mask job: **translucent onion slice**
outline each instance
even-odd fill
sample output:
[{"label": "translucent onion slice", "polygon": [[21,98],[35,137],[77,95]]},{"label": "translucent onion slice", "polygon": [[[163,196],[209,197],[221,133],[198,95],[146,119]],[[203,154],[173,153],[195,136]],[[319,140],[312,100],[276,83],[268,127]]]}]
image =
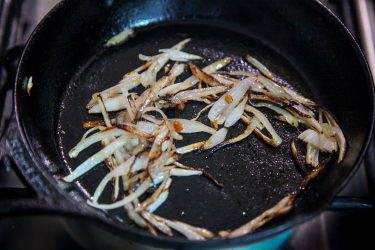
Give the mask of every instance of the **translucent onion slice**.
[{"label": "translucent onion slice", "polygon": [[120,137],[92,156],[85,161],[81,164],[71,173],[62,179],[67,182],[71,182],[73,181],[90,170],[94,167],[101,162],[102,162],[111,155],[119,148],[125,145],[128,141],[128,136],[125,135]]},{"label": "translucent onion slice", "polygon": [[197,55],[191,54],[189,54],[189,53],[174,49],[159,49],[159,52],[167,53],[170,60],[174,61],[185,62],[192,60],[202,60],[203,58]]},{"label": "translucent onion slice", "polygon": [[306,148],[306,164],[313,166],[313,167],[317,167],[319,164],[319,149],[311,144],[309,143],[307,143]]},{"label": "translucent onion slice", "polygon": [[172,230],[170,228],[166,223],[165,220],[155,216],[154,214],[144,211],[142,212],[141,213],[142,217],[146,220],[152,225],[156,227],[159,231],[167,235],[172,236],[173,236]]},{"label": "translucent onion slice", "polygon": [[204,149],[208,149],[212,148],[221,143],[225,140],[228,130],[227,128],[222,128],[219,130],[208,139],[205,143],[203,147]]},{"label": "translucent onion slice", "polygon": [[151,160],[157,158],[161,153],[161,147],[163,142],[165,141],[169,131],[167,127],[165,126],[163,126],[159,131],[157,136],[156,136],[149,153],[149,157]]},{"label": "translucent onion slice", "polygon": [[299,123],[297,118],[287,111],[281,108],[269,103],[262,103],[262,102],[260,103],[252,104],[253,106],[258,107],[263,107],[268,108],[283,116],[284,117],[286,122],[295,127],[298,127]]},{"label": "translucent onion slice", "polygon": [[146,226],[147,226],[145,221],[139,214],[135,212],[132,204],[130,203],[129,203],[124,206],[124,207],[127,213],[128,217],[140,227],[142,228],[146,228]]},{"label": "translucent onion slice", "polygon": [[167,225],[180,233],[190,240],[205,240],[205,238],[201,235],[193,230],[191,226],[184,223],[183,223],[176,221],[165,220],[165,221]]},{"label": "translucent onion slice", "polygon": [[169,193],[169,191],[167,190],[165,191],[163,191],[160,195],[155,201],[156,202],[154,202],[147,207],[147,211],[151,212],[151,213],[155,211],[167,200]]},{"label": "translucent onion slice", "polygon": [[240,102],[242,103],[238,104],[236,108],[230,113],[226,119],[224,126],[226,127],[230,127],[237,123],[237,121],[241,119],[241,117],[243,114],[245,107],[246,104],[248,100],[248,98],[246,95],[245,98]]},{"label": "translucent onion slice", "polygon": [[174,168],[170,170],[170,174],[173,176],[181,176],[179,177],[187,176],[202,175],[203,173],[202,171],[198,170],[188,169]]},{"label": "translucent onion slice", "polygon": [[144,121],[138,121],[135,126],[139,130],[148,134],[152,134],[157,130],[159,126],[153,123]]},{"label": "translucent onion slice", "polygon": [[116,128],[112,127],[103,131],[100,131],[82,140],[73,148],[69,151],[69,157],[74,158],[76,158],[81,151],[92,145],[97,142],[101,141],[105,138],[112,137],[117,137],[123,135],[127,136],[127,138],[134,138],[135,136],[121,129]]},{"label": "translucent onion slice", "polygon": [[164,53],[156,57],[154,61],[146,71],[141,74],[140,83],[145,87],[147,87],[151,85],[156,82],[156,78],[157,74],[164,66],[168,61],[169,60],[168,55],[169,54]]},{"label": "translucent onion slice", "polygon": [[118,45],[126,41],[134,35],[134,30],[132,29],[127,29],[110,38],[105,45],[105,47],[109,47],[111,46]]},{"label": "translucent onion slice", "polygon": [[130,168],[130,167],[133,163],[135,159],[135,156],[133,156],[121,164],[113,170],[106,175],[101,181],[97,187],[92,197],[92,201],[93,203],[97,203],[98,200],[104,189],[110,180],[116,177],[123,176],[121,175],[125,175],[129,172]]},{"label": "translucent onion slice", "polygon": [[134,163],[131,168],[131,172],[134,173],[135,173],[141,170],[146,169],[149,162],[149,159],[147,153],[145,153],[140,156],[141,157],[137,157]]},{"label": "translucent onion slice", "polygon": [[192,133],[205,132],[211,134],[217,133],[216,132],[216,130],[200,122],[191,120],[183,119],[170,119],[170,120],[174,126],[177,124],[179,128],[179,133]]},{"label": "translucent onion slice", "polygon": [[333,128],[335,132],[335,137],[339,147],[339,154],[338,161],[336,162],[340,163],[343,159],[346,151],[346,140],[343,133],[341,129],[334,118],[333,117],[329,112],[324,110],[323,113],[329,123]]},{"label": "translucent onion slice", "polygon": [[151,180],[150,178],[146,178],[144,182],[132,193],[127,196],[121,200],[110,204],[105,204],[93,203],[92,201],[88,200],[87,203],[91,206],[96,208],[101,209],[109,210],[114,209],[125,206],[127,204],[133,201],[139,197],[147,191],[151,184]]},{"label": "translucent onion slice", "polygon": [[[184,81],[183,82],[174,84],[167,87],[163,89],[159,92],[159,96],[171,95],[175,94],[180,91],[193,87],[199,81],[195,76],[191,76]],[[203,68],[202,70],[207,73],[213,73],[218,70],[224,67],[230,63],[232,59],[229,57],[227,57],[223,59],[215,62]]]},{"label": "translucent onion slice", "polygon": [[201,97],[204,97],[221,93],[226,91],[228,87],[224,86],[214,86],[216,87],[212,87],[197,89],[189,90],[181,92],[170,98],[170,102],[177,104],[189,101],[190,100],[195,100]]},{"label": "translucent onion slice", "polygon": [[[124,96],[122,95],[119,95],[103,100],[105,109],[109,112],[117,111],[122,110],[126,108],[126,106],[123,100]],[[92,106],[88,111],[89,114],[97,114],[101,112],[99,104],[96,104]]]},{"label": "translucent onion slice", "polygon": [[328,152],[332,153],[337,151],[337,144],[335,140],[331,138],[328,138],[322,134],[319,133],[311,129],[307,129],[297,137],[306,143],[307,143],[311,144],[316,147],[320,150],[324,152]]},{"label": "translucent onion slice", "polygon": [[[228,107],[235,106],[237,105],[246,93],[254,81],[254,78],[248,77],[234,85],[234,87],[230,89],[227,93],[221,96],[215,103],[210,110],[208,114],[208,117],[211,122],[214,122],[220,120],[221,123],[217,124],[221,124],[225,121],[226,117],[220,117],[220,116]],[[228,103],[228,98],[226,97],[230,97],[231,101],[231,102]]]},{"label": "translucent onion slice", "polygon": [[176,149],[176,153],[181,154],[186,154],[193,151],[200,149],[205,145],[206,141],[204,141],[195,143],[185,146],[181,147]]},{"label": "translucent onion slice", "polygon": [[264,126],[268,131],[271,134],[273,142],[274,142],[274,146],[277,146],[281,144],[282,140],[278,134],[276,132],[269,121],[264,114],[257,109],[249,105],[246,105],[245,108],[246,111],[254,114]]}]

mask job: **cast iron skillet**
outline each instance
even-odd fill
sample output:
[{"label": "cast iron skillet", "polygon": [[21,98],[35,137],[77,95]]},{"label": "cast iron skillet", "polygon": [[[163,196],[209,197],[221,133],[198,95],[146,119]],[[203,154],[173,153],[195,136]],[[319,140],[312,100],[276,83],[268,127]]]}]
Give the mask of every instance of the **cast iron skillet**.
[{"label": "cast iron skillet", "polygon": [[[363,55],[355,41],[344,26],[319,1],[303,0],[206,1],[150,0],[106,1],[66,0],[53,9],[37,27],[28,42],[19,65],[15,89],[15,115],[18,123],[10,127],[6,141],[8,147],[23,176],[37,193],[37,199],[6,202],[2,205],[2,214],[32,211],[55,212],[93,218],[110,232],[126,239],[161,247],[213,248],[238,246],[251,243],[279,233],[309,219],[325,208],[355,170],[364,154],[370,137],[373,124],[374,102],[372,79]],[[81,121],[94,118],[86,115],[84,107],[93,92],[106,88],[120,79],[123,74],[139,65],[138,53],[156,54],[158,48],[167,48],[187,37],[192,37],[192,42],[186,47],[186,51],[203,55],[207,60],[197,65],[203,65],[227,55],[234,55],[235,61],[230,70],[248,67],[240,57],[249,52],[295,86],[299,91],[316,100],[335,114],[347,138],[348,146],[346,157],[340,165],[331,164],[298,200],[293,212],[265,226],[253,234],[229,240],[213,240],[205,242],[192,242],[178,236],[171,238],[162,235],[155,237],[127,223],[121,211],[108,214],[88,207],[84,202],[105,172],[105,167],[99,166],[77,183],[69,185],[59,180],[94,151],[84,152],[77,160],[71,160],[66,156],[69,149],[74,146],[83,134]],[[175,179],[169,199],[158,211],[167,218],[183,220],[194,225],[206,227],[216,232],[223,229],[234,229],[274,204],[281,198],[295,189],[301,179],[292,162],[289,150],[289,140],[297,135],[294,130],[283,124],[273,121],[277,130],[282,131],[283,143],[278,149],[270,148],[253,136],[243,142],[215,153],[193,154],[185,158],[185,162],[194,166],[207,167],[214,176],[225,184],[221,190],[203,177],[195,177]],[[121,46],[104,49],[103,44],[113,35],[127,28],[136,28],[136,36]],[[29,97],[24,90],[24,78],[32,75],[35,82]],[[171,114],[192,117],[196,110],[190,108],[182,113]],[[195,136],[187,141],[199,140]]]}]

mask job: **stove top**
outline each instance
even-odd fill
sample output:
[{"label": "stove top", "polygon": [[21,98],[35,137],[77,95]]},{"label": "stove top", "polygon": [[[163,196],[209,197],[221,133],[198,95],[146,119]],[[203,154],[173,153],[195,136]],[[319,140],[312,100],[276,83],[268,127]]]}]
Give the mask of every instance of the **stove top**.
[{"label": "stove top", "polygon": [[[0,0],[0,139],[3,130],[11,114],[11,89],[5,85],[14,79],[16,59],[23,44],[37,23],[43,16],[58,0]],[[330,250],[359,248],[372,245],[373,239],[373,233],[366,228],[375,224],[375,213],[371,211],[355,211],[339,212],[327,211],[311,221],[298,227],[283,249],[287,250],[304,249],[310,250],[315,249]],[[71,247],[82,249],[65,228],[66,223],[58,216],[25,216],[0,219],[0,244],[2,250],[19,249],[67,249]],[[373,0],[330,0],[332,1],[321,1],[330,8],[346,25],[362,46],[369,62],[371,68],[375,73],[375,48],[373,43],[375,36],[375,10]],[[351,196],[374,199],[375,183],[375,140],[373,139],[366,158],[355,175],[338,196]],[[12,170],[8,161],[4,159],[0,164],[0,199],[2,195],[2,190],[9,188],[23,190],[24,186]]]}]

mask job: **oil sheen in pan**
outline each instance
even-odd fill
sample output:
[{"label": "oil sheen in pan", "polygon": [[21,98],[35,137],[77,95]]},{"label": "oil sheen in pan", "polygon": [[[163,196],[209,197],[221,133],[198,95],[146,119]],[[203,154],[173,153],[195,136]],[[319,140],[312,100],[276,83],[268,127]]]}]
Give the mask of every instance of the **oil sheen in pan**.
[{"label": "oil sheen in pan", "polygon": [[[277,148],[272,148],[254,136],[250,136],[246,140],[213,153],[207,152],[200,154],[194,153],[184,156],[182,162],[191,166],[204,167],[218,180],[224,184],[224,188],[220,189],[207,179],[201,176],[174,178],[168,199],[155,213],[171,219],[178,219],[196,226],[204,227],[214,231],[235,228],[246,222],[273,205],[281,198],[295,189],[301,179],[290,156],[289,140],[298,136],[295,129],[272,118],[273,113],[265,112],[284,142]],[[137,32],[135,37],[120,46],[106,49],[96,55],[73,77],[62,98],[57,130],[61,153],[67,167],[72,169],[100,148],[95,146],[81,153],[77,159],[70,159],[66,154],[80,139],[85,130],[81,127],[82,121],[100,119],[100,116],[87,115],[85,106],[93,93],[105,89],[119,81],[123,74],[142,64],[137,54],[156,55],[158,49],[170,47],[188,36],[193,40],[187,45],[184,51],[203,56],[205,60],[195,63],[201,67],[226,56],[233,56],[234,62],[226,69],[235,70],[249,68],[243,57],[246,53],[250,53],[268,66],[271,70],[288,81],[305,95],[310,96],[302,86],[302,79],[285,58],[258,40],[226,29],[196,24],[165,24],[156,26]],[[82,196],[87,197],[87,193],[92,194],[98,184],[107,171],[104,165],[100,165],[80,179]],[[203,106],[198,103],[189,103],[184,111],[172,110],[166,111],[169,117],[178,117],[193,118]],[[205,134],[195,134],[191,136],[184,136],[184,145],[208,138]],[[237,125],[228,136],[236,135],[243,129],[243,125]],[[108,187],[103,196],[108,198],[102,202],[111,202],[111,192]],[[177,82],[189,77],[190,73],[187,68],[184,74],[178,78]],[[117,216],[124,217],[122,209],[113,212]],[[202,121],[207,122],[207,118],[204,114]]]}]

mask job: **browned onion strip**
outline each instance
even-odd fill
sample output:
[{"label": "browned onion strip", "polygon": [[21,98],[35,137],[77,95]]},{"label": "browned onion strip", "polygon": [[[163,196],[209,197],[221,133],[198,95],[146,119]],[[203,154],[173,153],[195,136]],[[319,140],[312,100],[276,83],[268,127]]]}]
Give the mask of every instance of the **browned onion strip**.
[{"label": "browned onion strip", "polygon": [[253,219],[249,222],[229,233],[230,234],[225,237],[232,238],[233,238],[248,234],[253,232],[258,228],[264,225],[264,224],[277,217],[285,214],[289,212],[293,207],[293,198],[290,194],[279,201],[276,205],[262,213],[262,214]]},{"label": "browned onion strip", "polygon": [[192,63],[190,63],[188,64],[191,70],[192,74],[196,77],[201,81],[207,84],[212,87],[216,86],[220,84],[214,77],[207,73],[201,70],[195,65]]}]

